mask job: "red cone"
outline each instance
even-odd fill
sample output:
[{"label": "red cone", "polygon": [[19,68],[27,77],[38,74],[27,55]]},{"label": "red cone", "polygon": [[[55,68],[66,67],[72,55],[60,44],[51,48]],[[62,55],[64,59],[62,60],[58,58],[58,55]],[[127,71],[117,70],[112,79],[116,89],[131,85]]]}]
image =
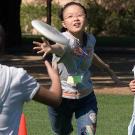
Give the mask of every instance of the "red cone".
[{"label": "red cone", "polygon": [[27,135],[27,133],[26,120],[24,115],[23,112],[21,116],[19,128],[18,135]]}]

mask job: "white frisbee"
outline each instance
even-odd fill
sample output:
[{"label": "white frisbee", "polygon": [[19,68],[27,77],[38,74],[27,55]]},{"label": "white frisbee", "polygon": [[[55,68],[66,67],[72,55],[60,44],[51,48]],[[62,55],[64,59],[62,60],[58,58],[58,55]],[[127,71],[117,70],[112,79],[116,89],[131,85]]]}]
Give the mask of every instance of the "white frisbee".
[{"label": "white frisbee", "polygon": [[50,40],[54,42],[59,43],[65,45],[66,45],[70,42],[69,41],[64,35],[61,35],[63,34],[59,32],[61,31],[59,31],[54,27],[53,27],[42,21],[38,20],[32,20],[32,22],[31,23],[34,28],[43,35]]}]

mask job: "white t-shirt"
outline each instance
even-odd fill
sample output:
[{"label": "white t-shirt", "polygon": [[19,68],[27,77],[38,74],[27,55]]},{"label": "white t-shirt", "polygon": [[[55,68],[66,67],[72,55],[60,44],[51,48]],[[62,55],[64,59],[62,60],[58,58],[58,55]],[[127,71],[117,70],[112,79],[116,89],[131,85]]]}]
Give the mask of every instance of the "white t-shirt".
[{"label": "white t-shirt", "polygon": [[28,101],[33,98],[33,97],[39,88],[39,84],[32,76],[28,75],[26,71],[22,68],[9,67],[4,65],[2,65],[0,64],[0,105],[0,135],[18,135],[18,130],[20,119],[21,113],[22,115],[23,105],[25,101]]}]

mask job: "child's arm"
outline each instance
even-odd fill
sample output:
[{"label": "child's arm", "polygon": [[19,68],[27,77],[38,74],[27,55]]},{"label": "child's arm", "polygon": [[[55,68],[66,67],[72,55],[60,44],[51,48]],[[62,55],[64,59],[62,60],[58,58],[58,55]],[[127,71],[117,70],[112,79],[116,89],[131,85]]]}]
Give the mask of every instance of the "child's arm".
[{"label": "child's arm", "polygon": [[94,53],[93,58],[93,64],[97,67],[103,69],[108,69],[109,67],[109,65],[104,62],[98,55]]},{"label": "child's arm", "polygon": [[50,45],[50,43],[49,42],[44,40],[42,43],[40,42],[33,41],[33,44],[37,46],[33,47],[33,49],[37,51],[38,54],[44,54],[44,56],[50,53],[54,53],[60,56],[62,56],[64,54],[65,50],[65,46],[60,44],[56,44]]},{"label": "child's arm", "polygon": [[61,99],[62,95],[62,91],[61,86],[60,79],[58,71],[57,64],[55,63],[54,62],[52,67],[51,64],[47,61],[44,62],[44,63],[47,69],[48,74],[51,80],[51,86],[47,87],[48,86],[44,87],[46,86],[40,86],[39,90],[38,90],[33,99],[39,102],[49,105],[56,107],[61,104],[62,98]]},{"label": "child's arm", "polygon": [[133,80],[129,83],[129,87],[132,93],[133,92],[135,95],[135,80]]},{"label": "child's arm", "polygon": [[93,60],[93,64],[98,67],[98,68],[103,69],[106,71],[107,71],[107,72],[115,83],[118,84],[127,84],[125,83],[120,80],[119,79],[115,73],[109,66],[109,65],[104,62],[98,55],[94,53]]}]

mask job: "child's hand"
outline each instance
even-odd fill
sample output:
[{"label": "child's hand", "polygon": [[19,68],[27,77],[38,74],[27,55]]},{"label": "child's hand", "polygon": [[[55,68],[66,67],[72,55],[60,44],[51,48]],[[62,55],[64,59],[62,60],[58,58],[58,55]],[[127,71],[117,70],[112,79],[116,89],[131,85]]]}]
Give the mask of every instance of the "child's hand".
[{"label": "child's hand", "polygon": [[43,43],[39,42],[33,41],[33,45],[34,44],[37,46],[32,48],[37,51],[38,54],[44,54],[43,57],[44,57],[49,53],[51,53],[52,49],[52,48],[48,41],[43,39],[42,37]]},{"label": "child's hand", "polygon": [[135,95],[135,80],[133,80],[129,83],[129,87],[132,93],[133,92]]},{"label": "child's hand", "polygon": [[59,75],[58,70],[57,63],[53,63],[51,67],[51,64],[46,60],[44,63],[47,69],[49,77],[50,77],[51,81],[58,81],[59,79]]}]

